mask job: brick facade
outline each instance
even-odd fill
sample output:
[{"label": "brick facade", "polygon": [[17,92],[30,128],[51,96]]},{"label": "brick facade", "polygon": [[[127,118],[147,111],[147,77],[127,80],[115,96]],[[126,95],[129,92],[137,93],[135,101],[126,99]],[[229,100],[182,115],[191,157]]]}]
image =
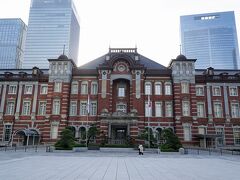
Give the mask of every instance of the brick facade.
[{"label": "brick facade", "polygon": [[12,144],[21,145],[54,143],[59,137],[62,130],[68,126],[72,127],[76,138],[84,141],[85,131],[95,124],[101,133],[95,140],[99,144],[105,139],[110,143],[120,143],[128,137],[136,140],[138,136],[146,127],[150,127],[154,135],[158,139],[162,129],[171,128],[177,135],[185,146],[201,146],[205,147],[236,146],[240,145],[240,114],[239,110],[240,92],[240,71],[234,70],[217,70],[210,68],[203,70],[194,69],[195,59],[189,59],[181,55],[171,61],[169,66],[165,67],[139,54],[136,49],[109,49],[109,53],[78,68],[74,64],[72,60],[63,55],[56,59],[49,59],[49,70],[41,70],[37,68],[22,71],[18,70],[0,70],[0,138],[1,144]]}]

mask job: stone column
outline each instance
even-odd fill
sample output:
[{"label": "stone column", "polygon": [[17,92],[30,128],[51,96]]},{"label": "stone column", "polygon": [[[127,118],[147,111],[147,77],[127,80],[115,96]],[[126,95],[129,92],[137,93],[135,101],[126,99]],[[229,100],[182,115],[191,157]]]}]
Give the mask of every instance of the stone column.
[{"label": "stone column", "polygon": [[224,96],[224,102],[225,112],[225,116],[228,122],[229,121],[230,121],[229,107],[228,100],[227,87],[225,83],[224,84],[223,88]]},{"label": "stone column", "polygon": [[16,111],[15,115],[15,119],[18,120],[19,119],[20,111],[20,106],[21,102],[22,92],[23,83],[21,81],[19,84],[19,88],[17,102]]},{"label": "stone column", "polygon": [[212,114],[212,108],[211,95],[211,91],[210,86],[211,85],[207,84],[207,98],[208,112],[208,118],[211,123],[213,117]]},{"label": "stone column", "polygon": [[4,108],[5,103],[6,93],[7,84],[5,82],[3,86],[2,96],[0,110],[0,120],[2,120]]},{"label": "stone column", "polygon": [[32,120],[35,120],[36,110],[37,101],[38,89],[38,82],[37,82],[33,85],[35,86],[34,91],[33,103],[32,108],[32,112],[31,117],[32,115]]}]

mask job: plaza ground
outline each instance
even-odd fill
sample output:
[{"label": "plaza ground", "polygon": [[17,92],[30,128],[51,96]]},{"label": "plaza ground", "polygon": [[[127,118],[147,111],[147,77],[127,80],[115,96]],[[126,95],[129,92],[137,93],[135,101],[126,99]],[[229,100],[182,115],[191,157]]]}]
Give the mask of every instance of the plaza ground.
[{"label": "plaza ground", "polygon": [[18,152],[0,152],[0,179],[7,180],[57,180],[61,179],[66,180],[72,180],[74,179],[85,180],[89,179],[94,180],[155,180],[220,180],[239,180],[240,176],[240,156],[198,155],[163,154],[146,153],[142,156],[137,155],[137,153],[115,152],[105,152],[93,151],[73,153],[62,152],[60,153],[48,153],[40,150],[37,152],[32,151],[26,152],[22,151]]}]

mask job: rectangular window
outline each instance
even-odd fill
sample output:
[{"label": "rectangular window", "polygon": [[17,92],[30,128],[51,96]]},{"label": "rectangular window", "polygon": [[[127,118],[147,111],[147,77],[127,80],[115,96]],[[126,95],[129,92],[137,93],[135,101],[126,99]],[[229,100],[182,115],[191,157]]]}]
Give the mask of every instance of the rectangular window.
[{"label": "rectangular window", "polygon": [[125,88],[121,87],[119,87],[118,90],[118,97],[125,97]]},{"label": "rectangular window", "polygon": [[239,104],[237,103],[231,103],[231,112],[232,118],[239,118]]},{"label": "rectangular window", "polygon": [[172,117],[173,116],[172,113],[172,102],[166,102],[165,105],[165,116],[168,117]]},{"label": "rectangular window", "polygon": [[32,94],[32,90],[33,86],[31,85],[25,85],[24,94]]},{"label": "rectangular window", "polygon": [[51,128],[51,134],[50,135],[51,139],[57,139],[58,135],[58,125],[52,125]]},{"label": "rectangular window", "polygon": [[92,95],[96,95],[98,92],[98,84],[96,83],[92,83],[91,86],[91,93]]},{"label": "rectangular window", "polygon": [[8,101],[7,104],[6,115],[14,115],[15,107],[15,101]]},{"label": "rectangular window", "polygon": [[198,102],[197,105],[197,117],[205,117],[205,112],[204,103],[202,102]]},{"label": "rectangular window", "polygon": [[87,102],[81,102],[80,105],[80,115],[83,116],[87,115]]},{"label": "rectangular window", "polygon": [[73,82],[75,83],[72,83],[71,90],[71,94],[78,94],[78,86],[77,82]]},{"label": "rectangular window", "polygon": [[88,94],[88,87],[87,83],[82,83],[81,86],[81,94]]},{"label": "rectangular window", "polygon": [[97,114],[97,103],[95,102],[91,102],[90,109],[90,115],[92,116],[96,116]]},{"label": "rectangular window", "polygon": [[162,102],[155,102],[155,116],[158,117],[162,117]]},{"label": "rectangular window", "polygon": [[48,92],[48,85],[41,85],[40,90],[40,94],[47,94]]},{"label": "rectangular window", "polygon": [[221,118],[222,116],[222,104],[217,102],[215,102],[214,105],[214,116],[217,118]]},{"label": "rectangular window", "polygon": [[240,145],[240,127],[235,127],[237,128],[233,128],[234,144],[236,145]]},{"label": "rectangular window", "polygon": [[145,95],[151,95],[151,84],[145,84]]},{"label": "rectangular window", "polygon": [[198,133],[202,135],[206,135],[207,134],[207,130],[206,127],[198,127]]},{"label": "rectangular window", "polygon": [[217,127],[216,130],[216,134],[220,136],[221,137],[217,137],[217,145],[221,146],[224,145],[224,128],[220,127]]},{"label": "rectangular window", "polygon": [[214,96],[221,96],[221,88],[219,87],[214,86],[212,87],[213,95]]},{"label": "rectangular window", "polygon": [[12,129],[12,125],[4,125],[4,140],[5,142],[9,142],[11,138]]},{"label": "rectangular window", "polygon": [[17,85],[9,85],[8,95],[9,94],[16,94],[17,90]]},{"label": "rectangular window", "polygon": [[116,107],[116,111],[118,112],[122,112],[126,113],[127,111],[126,105],[124,104],[117,104]]},{"label": "rectangular window", "polygon": [[70,104],[70,116],[76,116],[77,114],[77,101],[71,101]]},{"label": "rectangular window", "polygon": [[190,116],[190,108],[189,103],[190,105],[189,101],[183,101],[182,104],[182,112],[183,116]]},{"label": "rectangular window", "polygon": [[46,115],[46,103],[47,105],[46,101],[40,101],[39,104],[38,111],[38,115],[42,115],[42,116]]},{"label": "rectangular window", "polygon": [[162,94],[161,89],[161,84],[155,84],[155,95],[161,95]]},{"label": "rectangular window", "polygon": [[196,87],[196,96],[204,96],[204,87]]},{"label": "rectangular window", "polygon": [[62,90],[62,82],[55,82],[54,87],[54,92],[61,92]]},{"label": "rectangular window", "polygon": [[171,95],[172,94],[171,89],[171,84],[165,84],[165,95]]},{"label": "rectangular window", "polygon": [[23,104],[22,115],[30,115],[31,105],[31,101],[25,101],[24,99]]},{"label": "rectangular window", "polygon": [[238,91],[237,87],[229,87],[229,92],[230,96],[238,96]]},{"label": "rectangular window", "polygon": [[147,117],[151,117],[152,115],[152,109],[151,102],[147,102],[149,101],[145,102],[145,116]]},{"label": "rectangular window", "polygon": [[184,141],[191,141],[191,127],[189,126],[185,126],[183,127],[184,135]]},{"label": "rectangular window", "polygon": [[53,107],[52,114],[57,115],[61,114],[60,113],[60,100],[59,99],[55,99],[54,101],[53,99]]},{"label": "rectangular window", "polygon": [[189,93],[189,83],[187,82],[181,82],[181,92],[184,93]]}]

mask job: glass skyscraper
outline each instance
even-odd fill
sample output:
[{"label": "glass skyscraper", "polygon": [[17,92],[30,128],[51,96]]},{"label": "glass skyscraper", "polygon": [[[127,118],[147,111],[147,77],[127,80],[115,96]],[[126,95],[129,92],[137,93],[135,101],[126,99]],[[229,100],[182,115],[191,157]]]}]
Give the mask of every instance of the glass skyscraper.
[{"label": "glass skyscraper", "polygon": [[26,40],[25,53],[24,57],[23,68],[31,68],[34,66],[41,68],[49,68],[48,59],[54,59],[63,53],[63,49],[65,49],[64,54],[69,58],[73,59],[76,64],[78,59],[79,37],[80,31],[79,20],[78,15],[72,0],[32,0],[31,4],[29,17],[28,30]]},{"label": "glass skyscraper", "polygon": [[22,67],[23,56],[24,54],[24,49],[26,34],[27,28],[24,22],[20,19],[0,19],[0,69],[18,69]]},{"label": "glass skyscraper", "polygon": [[197,60],[195,66],[199,69],[203,68],[212,67],[216,69],[237,69],[240,67],[239,60],[239,55],[238,42],[236,28],[234,12],[230,11],[231,12],[222,12],[202,14],[182,16],[180,18],[181,41],[182,47],[182,53],[188,58],[196,58]]}]

